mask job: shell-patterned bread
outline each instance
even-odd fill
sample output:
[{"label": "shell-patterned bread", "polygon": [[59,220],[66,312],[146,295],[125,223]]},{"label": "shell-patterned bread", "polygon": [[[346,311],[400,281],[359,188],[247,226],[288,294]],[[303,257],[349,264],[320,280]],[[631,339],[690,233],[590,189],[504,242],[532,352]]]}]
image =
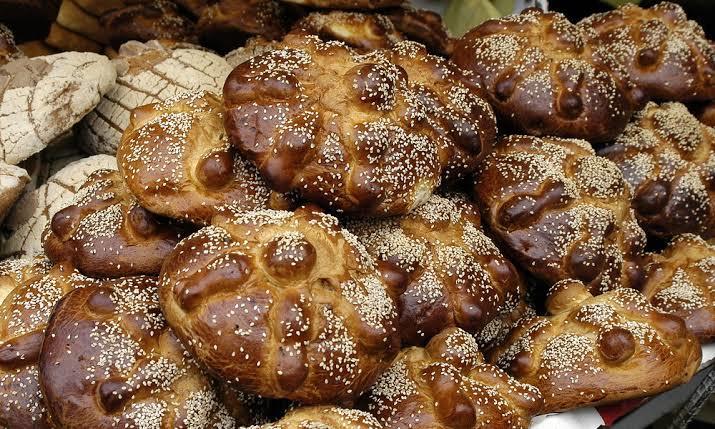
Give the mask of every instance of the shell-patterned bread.
[{"label": "shell-patterned bread", "polygon": [[307,407],[301,407],[290,411],[287,415],[277,422],[258,426],[252,426],[246,429],[357,429],[384,429],[382,425],[370,414],[364,411],[353,409],[349,409],[330,406],[311,406]]},{"label": "shell-patterned bread", "polygon": [[286,3],[290,3],[315,8],[338,9],[376,9],[394,6],[398,6],[404,3],[406,0],[280,0]]},{"label": "shell-patterned bread", "polygon": [[692,233],[710,237],[715,236],[715,129],[701,123],[680,103],[648,103],[644,109],[636,114],[633,120],[613,144],[600,150],[599,154],[608,158],[618,165],[632,191],[633,197],[632,205],[640,224],[649,235],[664,238],[671,237],[681,233]]},{"label": "shell-patterned bread", "polygon": [[132,112],[129,125],[125,131],[117,153],[118,165],[127,186],[142,206],[154,213],[174,219],[185,220],[199,224],[208,224],[214,215],[229,206],[243,210],[267,208],[271,204],[280,205],[277,197],[273,196],[252,164],[242,158],[230,144],[223,127],[223,106],[220,98],[209,92],[198,91],[180,94],[163,102],[139,107]]},{"label": "shell-patterned bread", "polygon": [[262,36],[270,40],[277,40],[287,32],[292,19],[289,9],[283,4],[276,0],[220,0],[214,2],[203,9],[197,23],[197,31],[203,44],[225,51],[236,48],[247,36],[254,35]]},{"label": "shell-patterned bread", "polygon": [[481,83],[496,111],[505,122],[528,134],[540,136],[545,135],[581,138],[593,142],[607,141],[615,137],[624,129],[637,102],[642,102],[638,89],[631,87],[628,81],[609,71],[613,64],[595,62],[590,56],[590,48],[586,43],[580,30],[561,13],[543,12],[539,9],[528,9],[520,14],[487,21],[469,32],[456,41],[452,59],[461,68],[474,73],[474,79]]},{"label": "shell-patterned bread", "polygon": [[691,234],[684,234],[675,237],[662,252],[649,255],[645,271],[645,282],[641,290],[651,304],[659,311],[676,315],[683,318],[689,331],[703,343],[712,342],[715,338],[715,243],[703,239],[699,236]]},{"label": "shell-patterned bread", "polygon": [[325,12],[313,12],[302,19],[293,27],[292,32],[303,32],[316,35],[325,41],[338,40],[359,51],[366,51],[391,48],[396,43],[405,39],[386,15],[375,13],[363,13],[359,12],[334,10]]},{"label": "shell-patterned bread", "polygon": [[0,67],[0,131],[0,159],[9,164],[15,165],[41,150],[68,131],[99,103],[100,99],[114,84],[116,77],[115,68],[106,57],[90,53],[66,52],[42,57],[18,59]]},{"label": "shell-patterned bread", "polygon": [[403,349],[388,369],[365,396],[365,408],[376,417],[385,429],[409,428],[414,429],[443,429],[460,428],[487,429],[528,428],[533,415],[539,414],[544,401],[536,388],[516,381],[501,370],[485,362],[473,337],[459,328],[449,328],[434,337],[425,348],[413,347]]},{"label": "shell-patterned bread", "polygon": [[62,296],[73,288],[90,285],[92,281],[82,276],[66,264],[53,266],[51,262],[43,257],[11,260],[0,262],[0,399],[0,427],[16,429],[41,429],[50,427],[38,380],[38,362],[46,325],[55,304]]},{"label": "shell-patterned bread", "polygon": [[13,205],[20,197],[25,187],[31,181],[27,171],[20,167],[6,164],[0,160],[0,221],[2,221],[8,213]]},{"label": "shell-patterned bread", "polygon": [[42,235],[48,223],[56,212],[70,204],[71,200],[92,172],[101,169],[117,169],[116,158],[106,155],[96,155],[72,162],[48,179],[47,183],[21,197],[9,214],[3,227],[10,233],[7,239],[2,245],[2,255],[33,255],[43,252]]},{"label": "shell-patterned bread", "polygon": [[201,230],[180,242],[164,264],[160,282],[161,305],[168,322],[193,355],[212,373],[245,391],[269,398],[284,398],[307,404],[350,404],[369,387],[394,356],[399,346],[396,308],[372,258],[354,235],[340,227],[336,218],[310,207],[303,207],[294,212],[269,210],[235,213],[215,217],[212,225]]},{"label": "shell-patterned bread", "polygon": [[549,284],[569,278],[582,280],[593,294],[623,286],[638,286],[641,273],[636,262],[645,244],[645,233],[638,225],[630,205],[630,192],[618,167],[607,159],[597,156],[587,141],[572,139],[546,138],[513,135],[503,138],[488,157],[475,181],[474,194],[483,212],[483,218],[512,260],[539,279]]},{"label": "shell-patterned bread", "polygon": [[237,67],[238,65],[264,53],[274,49],[280,48],[280,42],[275,41],[271,41],[259,36],[248,38],[244,45],[227,53],[224,57],[228,64],[233,68]]},{"label": "shell-patterned bread", "polygon": [[455,194],[443,197],[435,194],[426,203],[404,216],[381,219],[366,219],[348,222],[347,228],[358,236],[369,252],[383,265],[382,270],[390,287],[400,292],[397,300],[400,311],[399,329],[404,345],[423,345],[445,328],[457,326],[474,335],[481,346],[486,348],[503,339],[525,310],[523,298],[525,287],[519,274],[513,266],[482,231],[478,208],[464,197]]},{"label": "shell-patterned bread", "polygon": [[90,153],[115,153],[123,132],[129,124],[131,110],[143,105],[164,101],[183,92],[204,90],[220,93],[224,82],[232,68],[226,61],[217,55],[202,50],[183,47],[171,49],[154,40],[146,43],[133,41],[120,46],[119,56],[114,62],[118,70],[117,84],[104,95],[96,109],[88,114],[79,127],[80,144]]},{"label": "shell-patterned bread", "polygon": [[[72,290],[57,305],[48,323],[39,362],[39,378],[51,421],[56,427],[67,429],[150,428],[165,429],[181,428],[214,429],[233,429],[236,423],[225,407],[219,401],[211,381],[198,367],[166,324],[159,307],[156,277],[139,276],[101,281],[94,287]],[[246,419],[238,424],[251,424]]]},{"label": "shell-patterned bread", "polygon": [[193,22],[178,7],[174,2],[167,0],[151,0],[138,2],[107,13],[100,18],[100,22],[103,26],[110,44],[117,47],[129,40],[144,41],[159,39],[178,40],[190,42],[197,40]]},{"label": "shell-patterned bread", "polygon": [[0,66],[19,58],[23,57],[24,55],[18,48],[15,42],[14,36],[10,29],[1,23],[0,24]]},{"label": "shell-patterned bread", "polygon": [[544,395],[546,413],[610,403],[632,398],[651,396],[689,381],[698,369],[701,359],[701,348],[696,338],[688,332],[682,318],[657,311],[640,292],[629,288],[616,289],[595,297],[590,294],[584,284],[575,280],[564,280],[553,286],[547,301],[547,308],[551,316],[539,316],[523,320],[510,334],[504,343],[492,351],[489,360],[508,371],[520,381],[535,386]]},{"label": "shell-patterned bread", "polygon": [[633,83],[642,89],[647,97],[659,100],[689,101],[696,100],[707,100],[715,98],[715,48],[707,38],[701,26],[694,21],[688,19],[681,6],[670,2],[662,2],[649,8],[642,8],[634,4],[627,4],[615,10],[590,16],[581,21],[578,25],[583,31],[589,43],[594,46],[596,56],[606,53],[614,56],[618,63],[624,67]]},{"label": "shell-patterned bread", "polygon": [[119,172],[115,170],[97,170],[91,174],[75,195],[70,204],[55,213],[50,222],[44,238],[44,248],[47,255],[54,262],[69,262],[85,275],[98,278],[111,278],[141,275],[158,275],[163,261],[181,238],[181,230],[152,214],[138,204],[125,185]]}]

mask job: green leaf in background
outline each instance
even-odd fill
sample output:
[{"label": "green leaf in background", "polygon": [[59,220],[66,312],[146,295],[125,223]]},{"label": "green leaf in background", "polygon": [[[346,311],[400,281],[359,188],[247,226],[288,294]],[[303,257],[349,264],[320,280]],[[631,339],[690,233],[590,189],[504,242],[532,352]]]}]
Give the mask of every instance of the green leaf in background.
[{"label": "green leaf in background", "polygon": [[[447,27],[454,37],[459,37],[486,20],[497,18],[503,15],[497,7],[491,2],[487,0],[452,0],[447,9],[444,16],[444,20]],[[495,3],[506,4],[504,3],[511,3],[513,8],[514,0],[501,0]]]}]

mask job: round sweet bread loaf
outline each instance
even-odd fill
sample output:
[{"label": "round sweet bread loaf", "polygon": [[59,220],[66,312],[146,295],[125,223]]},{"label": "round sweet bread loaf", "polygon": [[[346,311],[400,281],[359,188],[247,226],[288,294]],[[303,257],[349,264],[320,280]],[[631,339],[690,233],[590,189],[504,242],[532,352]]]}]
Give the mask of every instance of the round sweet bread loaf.
[{"label": "round sweet bread loaf", "polygon": [[400,332],[403,344],[422,345],[446,328],[456,326],[474,335],[481,346],[487,348],[502,340],[525,311],[524,295],[525,287],[517,270],[482,231],[478,208],[464,197],[454,194],[445,197],[434,195],[424,204],[407,215],[376,220],[370,219],[351,221],[346,227],[358,236],[369,252],[383,265],[382,269],[386,274],[385,279],[392,288],[401,291],[397,300],[400,311]]},{"label": "round sweet bread loaf", "polygon": [[307,404],[350,404],[372,384],[396,353],[399,345],[396,307],[377,270],[375,262],[355,236],[340,227],[336,218],[309,207],[303,207],[294,212],[267,210],[228,213],[215,217],[212,224],[180,242],[163,265],[160,283],[161,305],[168,321],[179,337],[200,363],[215,375],[245,391],[269,398],[284,398]]},{"label": "round sweet bread loaf", "polygon": [[709,237],[715,236],[715,129],[700,123],[681,103],[664,103],[660,105],[649,103],[644,109],[636,114],[623,133],[611,145],[600,150],[599,154],[608,158],[618,165],[632,191],[633,197],[632,205],[640,224],[649,235],[662,238],[670,237],[683,233],[694,233]]},{"label": "round sweet bread loaf", "polygon": [[[39,361],[39,379],[52,423],[64,429],[105,429],[121,427],[148,427],[162,429],[180,428],[231,429],[237,424],[226,408],[219,402],[210,378],[202,373],[167,326],[159,308],[156,277],[140,276],[101,281],[96,286],[72,290],[57,305],[48,323]],[[245,418],[240,424],[251,424]]]},{"label": "round sweet bread loaf", "polygon": [[292,410],[283,418],[277,422],[258,426],[252,426],[246,429],[308,429],[312,428],[321,429],[383,429],[383,426],[371,415],[365,411],[328,406],[311,406],[307,407],[302,407]]},{"label": "round sweet bread loaf", "polygon": [[539,9],[528,9],[520,14],[487,21],[470,31],[455,42],[452,60],[460,67],[473,73],[473,78],[483,86],[492,105],[505,122],[530,135],[570,137],[581,138],[593,142],[607,141],[617,136],[625,127],[635,107],[643,101],[643,93],[626,79],[623,72],[611,73],[618,65],[606,56],[597,62],[591,55],[591,49],[584,39],[582,31],[560,13],[544,12]]},{"label": "round sweet bread loaf", "polygon": [[528,428],[532,417],[540,412],[544,400],[536,388],[518,382],[496,367],[485,362],[474,339],[466,332],[458,328],[449,328],[434,337],[425,348],[413,347],[403,349],[389,368],[378,380],[365,396],[365,408],[377,418],[384,428],[439,429],[464,428]]},{"label": "round sweet bread loaf", "polygon": [[707,241],[698,235],[684,234],[675,237],[662,252],[649,255],[645,267],[646,279],[642,289],[644,295],[655,308],[662,312],[676,315],[683,318],[689,331],[703,343],[715,341],[715,244],[713,240]]},{"label": "round sweet bread loaf", "polygon": [[153,213],[175,219],[188,221],[200,224],[208,224],[214,215],[229,205],[242,210],[266,208],[271,204],[278,204],[265,184],[254,167],[240,156],[228,141],[223,125],[223,108],[220,98],[209,92],[197,91],[180,94],[165,101],[140,107],[134,110],[117,152],[118,166],[128,188],[142,206]]},{"label": "round sweet bread loaf", "polygon": [[661,2],[649,8],[642,8],[634,4],[626,4],[613,11],[592,15],[579,22],[578,26],[582,29],[588,42],[594,47],[594,57],[605,55],[614,58],[627,72],[628,77],[650,98],[658,100],[690,101],[695,100],[710,100],[715,98],[715,47],[707,38],[701,26],[694,21],[688,19],[681,6],[670,2]]},{"label": "round sweet bread loaf", "polygon": [[10,259],[0,262],[0,399],[0,427],[18,429],[41,429],[54,427],[49,423],[38,379],[38,363],[46,326],[54,306],[64,294],[77,287],[84,287],[93,284],[92,280],[84,277],[66,264],[54,265],[44,257],[23,259]]},{"label": "round sweet bread loaf", "polygon": [[316,35],[323,40],[338,40],[359,51],[366,51],[389,48],[404,38],[387,16],[380,14],[365,13],[335,10],[324,12],[313,12],[302,19],[293,27],[292,32],[303,32]]},{"label": "round sweet bread loaf", "polygon": [[158,275],[164,259],[181,238],[181,230],[152,214],[138,204],[126,187],[119,172],[115,170],[97,170],[91,174],[75,195],[70,204],[60,210],[52,217],[44,237],[44,248],[47,255],[54,262],[68,261],[85,275],[99,278],[141,275]]},{"label": "round sweet bread loaf", "polygon": [[490,361],[508,371],[520,381],[538,388],[545,400],[543,414],[588,406],[594,406],[654,395],[689,381],[698,369],[701,361],[701,348],[696,338],[688,332],[682,318],[657,311],[639,291],[628,288],[616,289],[594,297],[582,282],[566,279],[553,286],[547,301],[547,308],[551,316],[540,316],[523,319],[503,344],[492,350]]},{"label": "round sweet bread loaf", "polygon": [[550,285],[564,279],[572,278],[582,280],[594,294],[624,286],[638,286],[642,276],[637,260],[645,245],[645,234],[638,225],[630,205],[631,195],[622,174],[616,165],[607,159],[597,156],[591,146],[583,140],[533,137],[513,135],[503,138],[486,160],[475,181],[474,195],[483,211],[484,220],[512,260],[536,277]]}]

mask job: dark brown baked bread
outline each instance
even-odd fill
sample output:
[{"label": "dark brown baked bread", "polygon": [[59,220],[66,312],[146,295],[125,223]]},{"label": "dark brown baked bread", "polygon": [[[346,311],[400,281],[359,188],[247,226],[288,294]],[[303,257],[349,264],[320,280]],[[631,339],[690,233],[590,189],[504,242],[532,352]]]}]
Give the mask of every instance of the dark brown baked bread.
[{"label": "dark brown baked bread", "polygon": [[304,206],[295,212],[267,210],[220,215],[214,218],[214,223],[182,241],[167,259],[162,270],[160,288],[162,308],[170,325],[196,358],[214,374],[245,391],[271,398],[284,398],[308,404],[322,403],[349,404],[369,387],[394,356],[399,345],[396,308],[377,270],[375,262],[354,235],[340,228],[336,218]]},{"label": "dark brown baked bread", "polygon": [[694,21],[688,19],[681,6],[668,2],[662,2],[646,10],[634,4],[627,4],[615,10],[590,16],[577,24],[583,31],[589,43],[593,45],[596,57],[603,54],[613,56],[627,71],[629,77],[648,97],[660,100],[686,101],[691,100],[707,100],[715,98],[715,49],[706,36],[701,26]]},{"label": "dark brown baked bread", "polygon": [[197,40],[195,27],[191,19],[182,12],[171,0],[150,0],[128,5],[101,16],[100,21],[106,32],[106,36],[111,45],[116,48],[125,42],[132,40],[136,40],[144,42],[157,39],[166,39],[193,42]]},{"label": "dark brown baked bread", "polygon": [[313,406],[311,407],[302,407],[292,410],[283,418],[277,422],[260,426],[252,426],[247,429],[357,429],[384,429],[373,416],[364,411],[353,409],[348,409],[329,406]]},{"label": "dark brown baked bread", "polygon": [[632,205],[640,224],[649,235],[664,238],[671,237],[681,233],[701,234],[707,237],[715,236],[715,129],[700,123],[681,103],[666,103],[659,105],[650,102],[644,109],[635,115],[633,120],[612,145],[600,150],[599,154],[608,158],[618,165],[632,191],[633,197]]},{"label": "dark brown baked bread", "polygon": [[423,345],[445,328],[457,326],[474,335],[481,346],[486,348],[502,340],[525,310],[524,296],[525,288],[519,273],[482,231],[478,208],[461,195],[453,194],[445,197],[434,195],[424,204],[407,215],[376,220],[370,219],[351,221],[346,227],[357,236],[373,256],[382,263],[386,282],[399,293],[400,329],[403,345]]},{"label": "dark brown baked bread", "polygon": [[223,90],[227,110],[226,127],[234,144],[244,155],[255,163],[272,188],[280,192],[294,190],[307,199],[334,211],[381,216],[406,213],[423,203],[439,183],[442,170],[448,180],[458,178],[473,168],[490,146],[496,132],[495,123],[490,107],[480,96],[480,88],[465,82],[458,69],[441,58],[429,55],[423,46],[413,42],[399,42],[393,50],[378,50],[361,56],[340,42],[324,42],[314,36],[290,34],[283,41],[285,48],[271,51],[239,65],[229,77]]},{"label": "dark brown baked bread", "polygon": [[654,307],[660,311],[676,315],[683,318],[689,331],[704,344],[715,340],[715,244],[712,240],[707,241],[696,235],[684,234],[675,237],[662,252],[649,255],[645,271],[646,278],[642,292]]},{"label": "dark brown baked bread", "polygon": [[182,234],[180,229],[157,217],[139,205],[123,183],[121,175],[115,170],[99,170],[92,173],[68,206],[58,211],[53,217],[45,233],[44,248],[47,255],[53,262],[68,261],[85,275],[101,278],[110,277],[122,277],[145,274],[158,276],[164,259],[180,240]]},{"label": "dark brown baked bread", "polygon": [[[143,106],[134,110],[117,152],[118,165],[127,186],[143,207],[154,213],[176,219],[186,220],[200,224],[208,224],[214,214],[229,205],[245,210],[264,208],[271,204],[271,193],[253,166],[239,156],[229,143],[223,127],[223,108],[220,98],[209,92],[195,91],[177,95],[163,102]],[[280,205],[275,196],[273,204]]]},{"label": "dark brown baked bread", "polygon": [[534,386],[540,390],[545,400],[545,413],[615,402],[627,399],[653,395],[689,381],[699,367],[701,359],[701,348],[696,338],[688,332],[682,318],[659,312],[649,304],[644,296],[634,289],[622,288],[594,297],[580,281],[564,280],[552,287],[546,306],[552,316],[524,319],[511,333],[505,343],[494,349],[490,360],[508,371],[520,381]]},{"label": "dark brown baked bread", "polygon": [[425,348],[414,347],[403,349],[387,371],[381,376],[365,397],[365,408],[376,416],[385,429],[401,428],[420,429],[443,429],[462,428],[505,429],[528,428],[532,416],[538,414],[543,405],[543,399],[536,388],[518,382],[496,367],[485,362],[474,339],[466,332],[458,328],[449,328],[433,338]]},{"label": "dark brown baked bread", "polygon": [[60,0],[0,0],[0,22],[12,28],[20,40],[30,40],[44,38],[47,34],[48,28],[50,24],[55,18],[58,12]]},{"label": "dark brown baked bread", "polygon": [[629,82],[620,78],[624,73],[612,74],[609,70],[616,65],[605,58],[601,63],[594,60],[580,30],[561,13],[547,13],[537,9],[529,9],[519,14],[488,21],[473,29],[455,42],[452,59],[459,67],[474,73],[473,78],[484,87],[494,108],[505,122],[531,135],[547,135],[582,138],[594,142],[607,141],[617,136],[625,127],[636,104],[643,101],[638,88],[631,88]]},{"label": "dark brown baked bread", "polygon": [[[40,382],[51,420],[55,427],[65,429],[99,429],[125,427],[168,429],[177,428],[233,429],[236,423],[225,407],[219,403],[211,380],[199,369],[167,326],[159,308],[156,278],[142,276],[103,281],[93,287],[76,289],[66,295],[55,308],[47,327],[39,362]],[[251,424],[246,415],[238,424]]]},{"label": "dark brown baked bread", "polygon": [[315,12],[311,13],[299,21],[291,31],[295,33],[300,32],[316,35],[325,41],[338,40],[357,50],[362,52],[380,49],[388,49],[404,39],[402,35],[395,27],[392,22],[387,16],[376,13],[365,13],[349,11],[328,11],[324,12]]},{"label": "dark brown baked bread", "polygon": [[16,429],[41,429],[53,427],[49,424],[38,380],[38,362],[46,325],[55,304],[66,293],[76,287],[91,286],[92,280],[85,278],[66,264],[52,266],[51,262],[42,256],[32,259],[4,260],[0,265],[0,427]]},{"label": "dark brown baked bread", "polygon": [[393,6],[397,6],[402,4],[407,0],[280,0],[286,3],[290,3],[300,5],[311,7],[334,9],[375,9]]},{"label": "dark brown baked bread", "polygon": [[711,127],[715,127],[715,101],[707,103],[698,110],[697,117],[702,123]]},{"label": "dark brown baked bread", "polygon": [[20,51],[15,43],[14,35],[11,30],[1,23],[0,24],[0,65],[3,65],[13,60],[24,56],[24,54]]},{"label": "dark brown baked bread", "polygon": [[432,11],[423,9],[417,9],[406,3],[404,6],[382,11],[392,22],[399,32],[403,34],[409,39],[422,43],[433,53],[448,57],[452,53],[454,45],[454,40],[450,35],[440,15]]},{"label": "dark brown baked bread", "polygon": [[623,286],[637,286],[641,273],[635,261],[645,245],[645,234],[636,221],[630,205],[630,193],[622,175],[615,164],[604,158],[596,156],[590,145],[583,140],[533,137],[529,136],[509,136],[502,139],[486,160],[474,186],[474,194],[483,211],[484,219],[497,239],[504,244],[506,252],[523,268],[539,279],[549,284],[569,278],[582,280],[594,294]]},{"label": "dark brown baked bread", "polygon": [[251,35],[259,35],[271,40],[279,39],[288,31],[292,18],[290,11],[285,5],[276,0],[218,0],[209,5],[202,10],[197,23],[197,31],[203,44],[219,49],[225,52],[239,46]]}]

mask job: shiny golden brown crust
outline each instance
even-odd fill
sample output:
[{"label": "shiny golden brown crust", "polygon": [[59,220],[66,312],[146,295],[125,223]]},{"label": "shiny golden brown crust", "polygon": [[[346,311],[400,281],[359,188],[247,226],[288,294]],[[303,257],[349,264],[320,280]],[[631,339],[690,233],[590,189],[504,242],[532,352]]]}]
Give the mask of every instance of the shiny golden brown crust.
[{"label": "shiny golden brown crust", "polygon": [[632,398],[651,396],[689,381],[699,367],[701,359],[701,348],[696,338],[688,332],[682,318],[659,312],[649,304],[644,296],[634,289],[622,288],[593,297],[582,283],[574,280],[565,280],[555,285],[550,294],[546,307],[553,316],[525,319],[511,333],[504,344],[493,350],[490,360],[514,375],[519,381],[533,385],[541,391],[545,400],[545,413],[610,403]]},{"label": "shiny golden brown crust", "polygon": [[92,173],[68,206],[58,211],[52,218],[44,237],[44,249],[49,258],[54,262],[68,261],[85,275],[98,278],[140,275],[158,275],[164,259],[181,239],[180,229],[157,217],[139,205],[123,183],[121,176],[116,170],[99,170]]},{"label": "shiny golden brown crust", "polygon": [[338,40],[359,51],[369,51],[379,49],[389,49],[404,38],[387,17],[381,14],[364,13],[347,11],[329,11],[327,12],[314,12],[299,21],[294,27],[292,33],[303,32],[316,35],[325,41]]},{"label": "shiny golden brown crust", "polygon": [[453,51],[454,45],[454,39],[450,36],[446,27],[440,15],[432,11],[412,8],[409,4],[402,7],[390,9],[382,12],[391,20],[397,30],[409,39],[422,43],[433,53],[449,57]]},{"label": "shiny golden brown crust", "polygon": [[365,411],[327,406],[311,406],[298,408],[290,412],[283,418],[277,422],[260,426],[253,426],[247,429],[361,429],[384,429],[374,417]]},{"label": "shiny golden brown crust", "polygon": [[497,239],[505,245],[505,250],[521,267],[548,284],[569,278],[582,280],[594,294],[623,286],[637,286],[641,273],[634,261],[645,245],[645,234],[637,223],[630,205],[630,194],[623,177],[616,165],[604,158],[596,156],[590,145],[582,140],[532,137],[528,136],[510,136],[501,140],[493,153],[488,156],[474,186],[474,193],[483,211],[484,219]]},{"label": "shiny golden brown crust", "polygon": [[171,326],[196,358],[214,374],[248,392],[271,398],[284,398],[308,404],[319,403],[349,404],[367,389],[396,353],[399,342],[396,308],[375,266],[375,262],[354,235],[340,228],[335,217],[305,206],[294,212],[267,210],[238,213],[227,210],[226,216],[216,216],[212,224],[179,243],[163,266],[160,287],[162,308]]},{"label": "shiny golden brown crust", "polygon": [[474,73],[473,78],[485,88],[491,103],[504,121],[531,135],[549,135],[580,138],[595,142],[607,141],[615,137],[624,129],[637,102],[642,102],[642,94],[627,81],[619,78],[623,73],[613,74],[609,71],[615,64],[606,57],[601,63],[594,60],[580,30],[559,13],[545,13],[538,9],[529,9],[519,14],[485,22],[456,41],[452,59],[461,68]]},{"label": "shiny golden brown crust", "polygon": [[715,98],[715,48],[707,38],[701,26],[694,21],[689,20],[680,5],[668,2],[662,2],[650,8],[645,9],[633,4],[627,4],[613,11],[593,15],[581,21],[578,25],[584,32],[588,41],[594,46],[595,56],[604,54],[614,57],[625,69],[630,79],[645,92],[648,97],[660,100],[690,101],[695,100],[707,100]]},{"label": "shiny golden brown crust", "polygon": [[[52,423],[61,429],[105,429],[121,427],[169,429],[178,428],[233,429],[236,423],[224,406],[219,403],[211,381],[196,365],[167,326],[159,308],[156,278],[141,276],[102,281],[93,287],[74,290],[66,295],[56,307],[48,324],[39,364],[40,382]],[[240,424],[251,424],[245,418]]]},{"label": "shiny golden brown crust", "polygon": [[400,333],[404,345],[423,345],[445,328],[457,326],[474,335],[481,346],[486,348],[502,340],[525,311],[524,295],[525,287],[518,272],[482,231],[478,208],[464,197],[456,195],[443,196],[434,195],[424,204],[407,215],[378,220],[368,219],[349,222],[346,227],[357,236],[375,258],[381,262],[385,280],[399,295],[398,304],[400,311]]},{"label": "shiny golden brown crust", "polygon": [[466,332],[458,328],[449,328],[433,338],[425,348],[414,347],[403,349],[387,371],[381,376],[365,397],[365,408],[378,418],[383,428],[438,429],[465,428],[475,429],[528,428],[532,416],[539,413],[543,405],[543,399],[537,389],[529,385],[520,383],[495,366],[485,363],[474,339]]},{"label": "shiny golden brown crust", "polygon": [[304,6],[331,9],[375,9],[393,6],[398,6],[404,3],[407,0],[280,0],[286,3],[290,3]]},{"label": "shiny golden brown crust", "polygon": [[715,236],[715,129],[700,123],[681,103],[664,103],[660,105],[649,103],[644,109],[635,115],[633,120],[611,146],[601,149],[600,154],[617,163],[633,193],[632,205],[640,224],[649,235],[664,238],[671,237],[681,233],[694,233],[709,237]]},{"label": "shiny golden brown crust", "polygon": [[231,205],[244,210],[248,210],[268,207],[272,199],[270,190],[266,186],[253,166],[239,156],[229,143],[223,127],[223,109],[220,98],[208,92],[199,91],[177,95],[163,102],[140,107],[134,110],[117,152],[118,164],[127,186],[142,206],[151,212],[171,218],[207,225],[214,214]]},{"label": "shiny golden brown crust", "polygon": [[74,288],[92,285],[92,280],[84,277],[64,263],[53,267],[51,262],[42,256],[32,259],[5,260],[0,265],[0,399],[0,427],[18,429],[39,429],[50,428],[38,381],[38,363],[45,329],[54,305],[66,293]]},{"label": "shiny golden brown crust", "polygon": [[646,267],[646,280],[642,292],[654,307],[663,312],[676,315],[683,318],[689,331],[703,343],[715,341],[715,244],[693,234],[683,234],[674,238],[666,249],[659,253],[650,255]]},{"label": "shiny golden brown crust", "polygon": [[172,1],[164,0],[153,0],[129,5],[109,12],[101,17],[100,21],[106,32],[106,37],[113,47],[117,48],[126,41],[135,40],[144,42],[157,39],[166,39],[193,42],[197,40],[193,23],[188,17],[184,15]]},{"label": "shiny golden brown crust", "polygon": [[245,39],[250,35],[259,35],[271,40],[279,39],[286,33],[292,20],[289,10],[277,0],[220,0],[207,6],[202,10],[197,23],[197,31],[203,43],[213,47],[229,50],[238,47],[241,41]]}]

